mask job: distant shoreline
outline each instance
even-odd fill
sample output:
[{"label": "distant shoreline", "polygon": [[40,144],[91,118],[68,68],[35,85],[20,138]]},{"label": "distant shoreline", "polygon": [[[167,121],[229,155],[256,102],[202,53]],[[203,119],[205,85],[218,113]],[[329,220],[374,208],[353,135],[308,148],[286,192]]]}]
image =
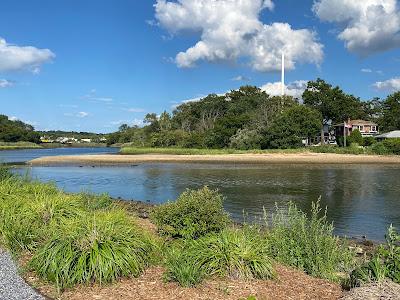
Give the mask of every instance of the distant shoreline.
[{"label": "distant shoreline", "polygon": [[16,143],[1,143],[0,146],[0,151],[13,150],[28,150],[33,149],[31,150],[40,149],[48,149],[69,148],[99,148],[108,147],[107,144],[101,143],[84,143],[70,144],[52,143],[44,144],[24,143],[20,143],[22,144]]},{"label": "distant shoreline", "polygon": [[339,165],[348,164],[400,164],[400,156],[357,155],[345,154],[319,153],[292,153],[288,154],[275,153],[271,154],[227,154],[205,155],[181,155],[159,154],[121,155],[116,154],[100,155],[86,155],[64,156],[41,157],[28,162],[28,164],[33,165],[49,166],[56,165],[95,165],[99,166],[106,165],[111,166],[126,165],[138,163],[209,163],[238,164],[335,164]]}]

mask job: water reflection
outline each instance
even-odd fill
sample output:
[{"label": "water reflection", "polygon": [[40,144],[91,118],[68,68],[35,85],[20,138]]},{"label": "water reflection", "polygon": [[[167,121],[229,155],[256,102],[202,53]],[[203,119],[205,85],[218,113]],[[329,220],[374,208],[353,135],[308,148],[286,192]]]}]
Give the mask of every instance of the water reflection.
[{"label": "water reflection", "polygon": [[262,166],[246,165],[236,166],[232,165],[172,164],[168,165],[156,164],[144,164],[130,167],[103,167],[99,168],[85,167],[81,168],[73,167],[35,167],[31,169],[32,176],[47,181],[54,181],[61,187],[70,192],[78,192],[84,189],[99,193],[108,192],[111,196],[160,203],[170,199],[174,199],[187,188],[197,188],[207,185],[213,188],[219,188],[226,198],[225,207],[236,220],[242,220],[244,209],[251,219],[262,217],[264,207],[271,212],[277,203],[283,205],[292,200],[304,211],[309,211],[312,202],[317,200],[321,195],[321,205],[328,208],[328,219],[334,222],[337,234],[351,236],[367,235],[369,239],[382,240],[387,226],[392,223],[400,227],[400,168],[385,166],[351,165],[345,166],[323,165],[280,165]]}]

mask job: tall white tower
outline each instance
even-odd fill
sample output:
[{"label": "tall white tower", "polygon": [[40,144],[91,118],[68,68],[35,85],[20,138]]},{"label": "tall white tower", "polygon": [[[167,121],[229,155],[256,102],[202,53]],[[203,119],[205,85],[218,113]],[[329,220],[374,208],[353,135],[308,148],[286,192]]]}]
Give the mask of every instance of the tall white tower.
[{"label": "tall white tower", "polygon": [[283,51],[282,52],[282,65],[281,82],[281,93],[283,97],[285,94],[285,55]]}]

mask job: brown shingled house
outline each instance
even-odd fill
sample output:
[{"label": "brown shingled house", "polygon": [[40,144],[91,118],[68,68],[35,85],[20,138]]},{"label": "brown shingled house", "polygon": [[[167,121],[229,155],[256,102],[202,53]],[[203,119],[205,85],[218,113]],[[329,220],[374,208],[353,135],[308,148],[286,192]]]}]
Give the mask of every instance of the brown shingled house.
[{"label": "brown shingled house", "polygon": [[370,121],[360,120],[349,120],[346,122],[344,122],[340,124],[334,125],[335,129],[335,133],[336,137],[340,136],[344,136],[344,133],[346,133],[346,137],[350,135],[352,131],[358,129],[363,137],[372,136],[379,134],[379,131],[378,124],[375,123]]}]

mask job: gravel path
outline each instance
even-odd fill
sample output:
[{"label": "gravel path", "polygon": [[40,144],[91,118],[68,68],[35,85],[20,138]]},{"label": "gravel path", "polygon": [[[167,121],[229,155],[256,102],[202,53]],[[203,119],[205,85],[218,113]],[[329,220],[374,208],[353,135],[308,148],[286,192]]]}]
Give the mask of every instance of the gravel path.
[{"label": "gravel path", "polygon": [[30,286],[26,284],[24,280],[19,276],[18,271],[12,259],[9,254],[5,252],[0,249],[0,300],[44,300],[44,298],[36,293]]}]

